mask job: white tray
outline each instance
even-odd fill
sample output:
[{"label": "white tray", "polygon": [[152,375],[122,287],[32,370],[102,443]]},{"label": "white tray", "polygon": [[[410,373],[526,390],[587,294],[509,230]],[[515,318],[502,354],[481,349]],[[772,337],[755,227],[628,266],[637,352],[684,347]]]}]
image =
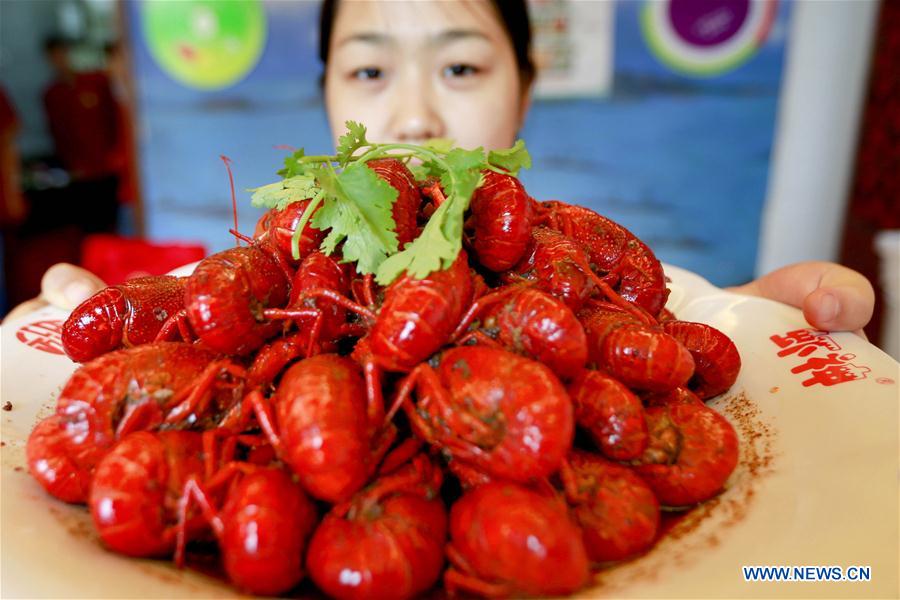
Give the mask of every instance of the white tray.
[{"label": "white tray", "polygon": [[[601,573],[595,587],[580,596],[645,598],[760,597],[898,597],[898,386],[900,366],[886,354],[850,333],[810,335],[814,345],[780,347],[770,337],[808,328],[799,311],[770,301],[730,294],[681,269],[666,266],[673,290],[669,305],[682,319],[708,322],[730,335],[740,349],[744,367],[732,391],[712,404],[734,423],[742,442],[742,460],[722,496],[694,511],[646,556]],[[225,584],[193,572],[176,570],[168,562],[128,559],[106,552],[97,542],[85,510],[50,499],[24,469],[24,443],[37,418],[52,411],[57,393],[75,367],[63,354],[53,354],[53,322],[61,323],[66,314],[49,307],[3,326],[0,404],[11,402],[12,410],[2,415],[2,590],[3,597],[215,598],[236,596]],[[743,565],[783,565],[866,566],[871,568],[871,582],[744,582]],[[812,359],[827,361],[830,355],[862,378],[828,386],[811,382],[815,368],[792,372]]]}]

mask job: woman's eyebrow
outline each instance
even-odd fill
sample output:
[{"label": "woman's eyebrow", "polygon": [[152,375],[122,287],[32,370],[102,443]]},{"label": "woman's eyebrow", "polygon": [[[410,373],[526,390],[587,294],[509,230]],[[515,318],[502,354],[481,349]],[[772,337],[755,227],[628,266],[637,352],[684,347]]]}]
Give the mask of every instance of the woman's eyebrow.
[{"label": "woman's eyebrow", "polygon": [[453,41],[472,38],[477,39],[481,39],[485,41],[490,41],[490,38],[481,31],[473,29],[453,29],[443,31],[433,36],[430,41],[430,45],[438,45]]},{"label": "woman's eyebrow", "polygon": [[393,39],[388,35],[376,32],[359,32],[350,35],[340,40],[337,44],[338,48],[352,42],[361,42],[382,45],[387,45],[393,42]]},{"label": "woman's eyebrow", "polygon": [[[452,29],[443,31],[430,37],[429,41],[429,45],[436,46],[463,39],[479,39],[490,42],[490,38],[480,31],[473,29]],[[337,48],[353,42],[360,42],[381,45],[391,45],[396,43],[395,38],[387,34],[376,32],[371,32],[364,31],[355,33],[349,35],[337,42]]]}]

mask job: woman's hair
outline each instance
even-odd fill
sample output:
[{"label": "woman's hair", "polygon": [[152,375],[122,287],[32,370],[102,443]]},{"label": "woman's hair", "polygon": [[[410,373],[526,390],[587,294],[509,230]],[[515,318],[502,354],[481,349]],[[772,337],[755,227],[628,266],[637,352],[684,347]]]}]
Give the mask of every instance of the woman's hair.
[{"label": "woman's hair", "polygon": [[[531,30],[526,0],[490,0],[507,34],[513,48],[519,72],[523,91],[529,89],[535,74],[535,67],[531,57]],[[319,56],[324,68],[328,60],[331,36],[338,5],[338,0],[324,0],[321,7],[319,37]],[[324,69],[321,81],[324,81]]]}]

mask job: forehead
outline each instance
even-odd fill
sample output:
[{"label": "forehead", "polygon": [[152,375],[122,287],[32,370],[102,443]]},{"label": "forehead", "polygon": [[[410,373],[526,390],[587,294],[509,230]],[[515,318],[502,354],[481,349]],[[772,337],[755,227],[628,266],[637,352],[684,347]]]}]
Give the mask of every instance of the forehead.
[{"label": "forehead", "polygon": [[503,41],[505,33],[494,7],[488,0],[345,0],[338,3],[338,9],[332,33],[332,42],[337,45],[354,38],[375,39],[379,37],[386,39],[406,40],[436,38],[451,31],[463,31],[479,33],[493,41]]}]

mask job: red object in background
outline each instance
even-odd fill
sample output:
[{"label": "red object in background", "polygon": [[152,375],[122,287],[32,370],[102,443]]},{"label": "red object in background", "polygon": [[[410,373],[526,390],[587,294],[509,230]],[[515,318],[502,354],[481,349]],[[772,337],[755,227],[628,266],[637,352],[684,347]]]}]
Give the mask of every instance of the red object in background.
[{"label": "red object in background", "polygon": [[861,133],[856,163],[856,176],[852,193],[850,213],[866,221],[878,230],[900,228],[900,71],[897,67],[897,59],[900,54],[900,6],[895,2],[884,2],[881,8],[876,49],[873,57],[871,79]]},{"label": "red object in background", "polygon": [[162,244],[152,243],[144,240],[127,238],[109,234],[88,235],[84,240],[81,251],[81,266],[95,274],[109,285],[116,285],[130,278],[152,275],[162,275],[180,266],[200,260],[206,256],[206,249],[202,245]]},{"label": "red object in background", "polygon": [[897,58],[900,53],[900,2],[882,2],[880,10],[878,31],[874,50],[868,94],[861,129],[856,162],[856,171],[846,218],[840,262],[862,273],[872,282],[876,293],[875,313],[864,331],[874,345],[880,345],[885,307],[884,295],[880,287],[879,260],[874,248],[874,238],[880,230],[900,228],[900,71],[897,67]]},{"label": "red object in background", "polygon": [[108,77],[102,72],[76,73],[71,81],[55,81],[45,90],[44,101],[48,124],[56,146],[56,151],[66,168],[75,179],[94,179],[104,177],[118,172],[116,151],[120,143],[118,107],[113,95]]}]

